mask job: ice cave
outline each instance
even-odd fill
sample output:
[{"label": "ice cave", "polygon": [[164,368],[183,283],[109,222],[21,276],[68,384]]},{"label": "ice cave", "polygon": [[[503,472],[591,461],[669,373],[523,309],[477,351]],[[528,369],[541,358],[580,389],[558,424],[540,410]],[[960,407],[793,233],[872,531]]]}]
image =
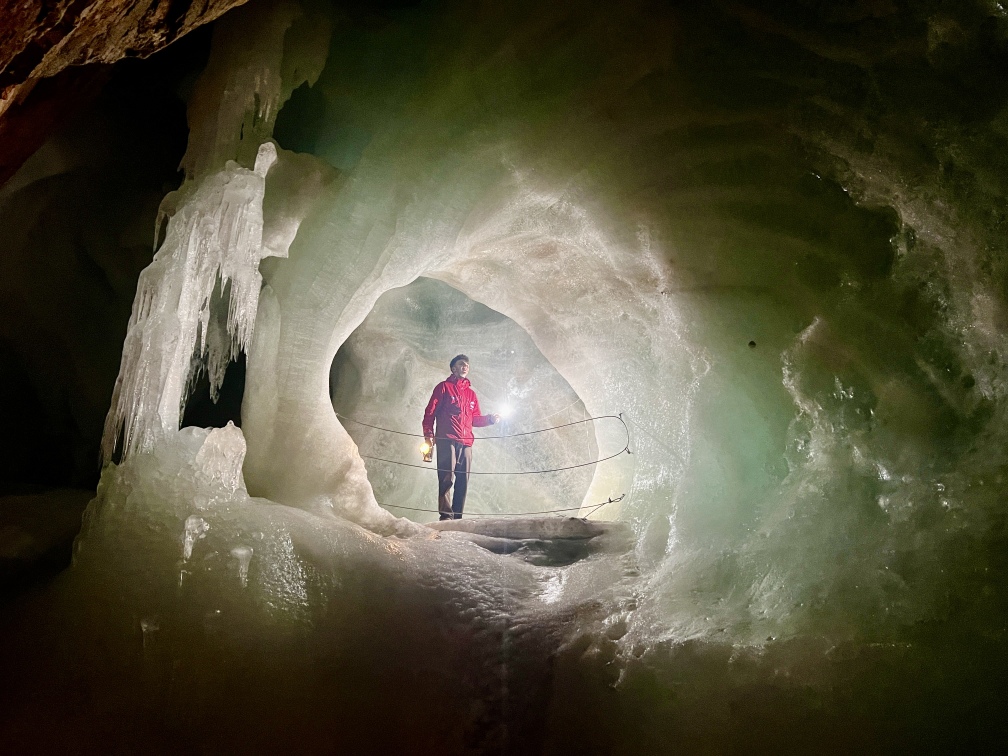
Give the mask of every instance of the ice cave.
[{"label": "ice cave", "polygon": [[[816,753],[993,752],[1008,739],[1008,479],[1008,10],[997,0],[759,0],[651,3],[298,0],[0,3],[1,401],[5,430],[0,497],[2,740],[10,753]],[[477,430],[464,517],[438,523],[436,469],[418,451],[425,404],[455,354],[466,353],[482,409],[504,419]]]}]

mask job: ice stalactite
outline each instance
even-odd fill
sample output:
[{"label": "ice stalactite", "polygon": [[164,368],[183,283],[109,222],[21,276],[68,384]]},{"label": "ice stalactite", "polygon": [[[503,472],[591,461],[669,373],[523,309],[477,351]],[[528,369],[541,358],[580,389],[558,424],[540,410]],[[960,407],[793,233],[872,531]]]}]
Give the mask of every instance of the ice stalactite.
[{"label": "ice stalactite", "polygon": [[[267,173],[278,159],[276,145],[268,140],[280,106],[296,86],[317,76],[325,60],[329,21],[304,13],[298,4],[284,2],[258,3],[246,19],[223,21],[216,30],[211,64],[198,81],[189,104],[190,142],[182,164],[186,171],[186,183],[163,200],[155,231],[155,244],[164,226],[164,239],[150,266],[141,273],[110,410],[106,419],[102,445],[104,460],[111,460],[118,446],[124,456],[152,449],[160,437],[177,430],[190,386],[198,370],[207,369],[214,401],[229,362],[250,345],[262,282],[258,265],[264,256],[284,256],[297,228],[296,213],[288,212],[264,238],[264,203]],[[284,46],[290,30],[302,37],[301,45]]]},{"label": "ice stalactite", "polygon": [[[245,169],[233,161],[183,195],[167,222],[165,240],[152,263],[141,275],[124,348],[122,363],[105,429],[103,450],[106,460],[111,459],[122,427],[122,455],[151,450],[159,437],[177,430],[195,360],[207,359],[212,392],[220,386],[228,363],[250,343],[262,280],[257,267],[263,256],[263,202],[266,174],[277,158],[275,145],[267,141],[259,150],[254,170]],[[215,300],[228,299],[225,334],[214,320]],[[170,195],[162,206],[162,214],[175,198]]]}]

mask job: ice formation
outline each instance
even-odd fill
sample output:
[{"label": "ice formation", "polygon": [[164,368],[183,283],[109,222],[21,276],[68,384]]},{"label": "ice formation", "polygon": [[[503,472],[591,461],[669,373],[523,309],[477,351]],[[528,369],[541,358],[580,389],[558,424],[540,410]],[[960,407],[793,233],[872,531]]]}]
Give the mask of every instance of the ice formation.
[{"label": "ice formation", "polygon": [[250,343],[262,280],[258,268],[264,254],[262,234],[266,174],[277,158],[273,143],[266,141],[258,151],[253,171],[230,161],[223,170],[205,178],[196,186],[184,185],[180,197],[169,195],[162,206],[162,214],[168,215],[165,239],[153,262],[141,275],[122,358],[122,363],[105,429],[103,449],[106,460],[111,460],[122,428],[122,456],[153,449],[158,439],[178,431],[181,415],[193,375],[193,361],[206,361],[214,399],[229,362]]},{"label": "ice formation", "polygon": [[[161,203],[154,244],[165,234],[153,262],[141,275],[102,443],[104,460],[111,461],[121,437],[122,456],[153,449],[158,440],[178,430],[187,394],[199,369],[207,369],[214,401],[229,362],[250,346],[261,286],[259,263],[266,256],[284,256],[297,227],[297,191],[279,203],[287,217],[275,219],[269,237],[263,238],[266,175],[278,158],[275,145],[267,140],[281,104],[299,84],[314,80],[323,63],[329,27],[327,18],[308,13],[291,3],[262,4],[249,12],[249,22],[257,31],[252,43],[237,24],[223,24],[214,40],[217,52],[190,99],[191,136],[185,159],[186,182]],[[284,40],[289,31],[305,36],[305,46],[287,55],[286,88],[283,74]],[[311,187],[311,176],[306,174],[304,183]]]},{"label": "ice formation", "polygon": [[[773,749],[785,732],[815,751],[819,730],[849,749],[927,740],[950,706],[978,726],[997,710],[991,698],[947,695],[941,680],[963,678],[959,693],[1003,667],[1003,535],[1005,354],[1002,241],[956,192],[996,197],[1000,177],[916,186],[918,168],[880,116],[871,150],[862,148],[868,126],[848,100],[884,96],[856,76],[875,63],[791,34],[800,73],[773,46],[735,51],[737,67],[704,64],[718,9],[678,8],[665,16],[517,4],[501,11],[460,3],[398,14],[371,36],[335,23],[333,42],[294,33],[292,5],[259,3],[224,23],[191,110],[190,177],[154,264],[142,280],[106,441],[108,455],[124,421],[126,460],[106,468],[79,542],[73,578],[120,638],[142,637],[145,675],[173,681],[153,697],[184,719],[205,700],[218,727],[199,746],[269,748],[270,723],[290,713],[308,741],[375,747],[408,741],[419,751],[720,750]],[[591,416],[621,412],[633,432],[633,456],[565,483],[567,498],[588,504],[628,494],[604,514],[633,528],[635,544],[554,568],[488,552],[462,532],[437,532],[389,512],[421,498],[420,483],[382,478],[360,458],[379,441],[370,433],[351,435],[333,412],[329,373],[337,354],[335,400],[379,426],[408,429],[455,347],[430,345],[437,321],[409,309],[421,299],[443,309],[470,300],[499,314],[473,330],[485,340],[487,406],[526,386],[499,351],[520,340],[524,367],[549,364],[557,393]],[[191,358],[208,346],[214,381],[234,349],[248,347],[242,428],[177,430]],[[314,81],[286,105],[297,120],[305,97],[321,98],[309,149],[284,149],[277,107],[304,80]],[[263,120],[243,131],[247,105],[261,89]],[[612,449],[616,431],[597,425],[588,449]],[[550,454],[575,458],[585,446],[581,439],[562,440]],[[949,42],[937,32],[928,63],[942,66]],[[524,495],[476,502],[513,513]],[[805,78],[858,83],[823,94]],[[763,31],[780,29],[758,15],[731,21]],[[333,711],[360,726],[332,734]],[[969,160],[935,133],[949,162]],[[538,499],[559,501],[563,494],[544,485]],[[222,316],[228,279],[234,317]],[[527,398],[546,419],[555,406]],[[292,61],[314,61],[311,76]],[[990,665],[963,662],[974,651]]]}]

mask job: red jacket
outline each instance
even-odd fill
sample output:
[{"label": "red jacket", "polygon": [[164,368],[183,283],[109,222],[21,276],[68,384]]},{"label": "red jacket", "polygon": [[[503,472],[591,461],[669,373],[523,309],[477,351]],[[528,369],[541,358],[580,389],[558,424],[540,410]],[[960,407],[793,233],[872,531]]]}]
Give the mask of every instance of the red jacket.
[{"label": "red jacket", "polygon": [[482,415],[475,392],[471,389],[469,380],[452,375],[435,387],[424,414],[423,423],[423,432],[426,437],[434,436],[435,419],[437,422],[437,439],[445,438],[458,441],[467,446],[471,446],[474,441],[472,426],[483,427],[493,424],[493,415]]}]

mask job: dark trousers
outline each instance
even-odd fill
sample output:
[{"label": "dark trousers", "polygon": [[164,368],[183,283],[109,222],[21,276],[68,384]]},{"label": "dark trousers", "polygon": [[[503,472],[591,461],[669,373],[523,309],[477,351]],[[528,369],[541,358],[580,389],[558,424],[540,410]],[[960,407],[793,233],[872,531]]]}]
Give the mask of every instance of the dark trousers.
[{"label": "dark trousers", "polygon": [[[466,497],[472,457],[472,448],[457,441],[446,439],[437,439],[436,446],[439,489],[438,507],[441,520],[454,519],[461,519]],[[454,478],[454,494],[450,494]]]}]

